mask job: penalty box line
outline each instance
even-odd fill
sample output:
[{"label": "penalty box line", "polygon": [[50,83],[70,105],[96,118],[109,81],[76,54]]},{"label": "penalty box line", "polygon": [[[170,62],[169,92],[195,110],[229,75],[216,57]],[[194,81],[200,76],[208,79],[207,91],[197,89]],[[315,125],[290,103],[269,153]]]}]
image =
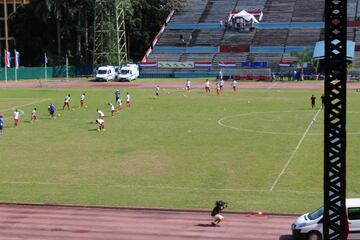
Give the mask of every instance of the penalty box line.
[{"label": "penalty box line", "polygon": [[308,126],[300,140],[295,148],[287,161],[281,171],[277,177],[269,190],[270,192],[273,191],[278,183],[282,176],[285,172],[292,161],[295,155],[302,144],[312,125],[313,125],[321,110],[322,109],[319,109],[314,116]]},{"label": "penalty box line", "polygon": [[50,100],[51,100],[51,98],[48,98],[44,99],[33,101],[29,103],[16,106],[12,107],[11,107],[7,109],[0,110],[0,112],[5,112],[16,109],[21,107],[28,106],[30,105],[39,103],[44,102]]}]

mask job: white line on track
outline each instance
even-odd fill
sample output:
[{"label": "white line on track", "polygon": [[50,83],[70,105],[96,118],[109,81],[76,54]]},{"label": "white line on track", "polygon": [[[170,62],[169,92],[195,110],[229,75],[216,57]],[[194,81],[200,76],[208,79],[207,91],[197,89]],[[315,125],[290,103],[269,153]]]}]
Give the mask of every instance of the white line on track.
[{"label": "white line on track", "polygon": [[[0,184],[7,185],[5,184],[14,185],[47,185],[59,186],[90,187],[99,187],[118,188],[122,188],[145,189],[166,189],[171,190],[194,191],[210,191],[217,192],[221,191],[226,192],[246,192],[265,193],[269,193],[269,191],[264,189],[244,189],[238,188],[240,189],[230,188],[215,188],[183,187],[179,186],[159,185],[138,185],[116,184],[99,184],[95,183],[91,184],[73,183],[67,183],[45,182],[29,182],[23,181],[25,182],[19,181],[2,181]],[[322,194],[322,192],[303,191],[293,190],[288,189],[284,190],[273,191],[273,193],[284,193],[305,194],[313,194],[315,195]]]},{"label": "white line on track", "polygon": [[302,144],[305,138],[311,127],[315,121],[321,110],[320,108],[316,113],[314,117],[312,119],[304,133],[299,142],[292,153],[290,157],[277,177],[269,190],[269,191],[273,191],[280,179],[285,172],[289,165],[290,164],[299,148]]}]

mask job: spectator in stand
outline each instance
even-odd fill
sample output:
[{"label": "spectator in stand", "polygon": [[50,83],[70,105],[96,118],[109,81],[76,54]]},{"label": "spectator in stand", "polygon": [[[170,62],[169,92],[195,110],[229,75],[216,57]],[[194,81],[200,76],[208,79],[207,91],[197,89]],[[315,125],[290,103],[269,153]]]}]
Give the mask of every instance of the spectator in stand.
[{"label": "spectator in stand", "polygon": [[224,21],[222,20],[220,20],[220,28],[223,28],[224,24]]}]

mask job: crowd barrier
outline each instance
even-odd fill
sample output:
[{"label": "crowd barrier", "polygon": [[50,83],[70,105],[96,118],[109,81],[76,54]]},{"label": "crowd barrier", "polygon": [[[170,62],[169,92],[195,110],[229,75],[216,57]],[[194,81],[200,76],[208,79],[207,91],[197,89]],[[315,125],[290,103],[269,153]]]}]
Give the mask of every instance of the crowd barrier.
[{"label": "crowd barrier", "polygon": [[250,46],[250,53],[283,53],[284,51],[284,47],[282,46]]},{"label": "crowd barrier", "polygon": [[[34,79],[41,79],[45,78],[45,67],[21,67],[17,69],[17,80]],[[68,71],[69,77],[84,76],[88,76],[93,74],[93,65],[85,65],[81,67],[69,66]],[[47,78],[66,78],[66,66],[54,66],[46,68]],[[7,68],[7,80],[15,80],[15,68]],[[0,68],[0,80],[5,80],[5,68]]]},{"label": "crowd barrier", "polygon": [[282,29],[301,28],[323,28],[325,27],[325,23],[323,22],[272,22],[270,23],[260,23],[254,24],[255,28],[260,29]]}]

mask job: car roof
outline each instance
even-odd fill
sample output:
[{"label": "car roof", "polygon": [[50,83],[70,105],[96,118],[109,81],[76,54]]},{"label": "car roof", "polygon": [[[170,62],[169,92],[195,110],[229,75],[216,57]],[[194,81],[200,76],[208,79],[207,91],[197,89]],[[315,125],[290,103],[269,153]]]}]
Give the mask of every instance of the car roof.
[{"label": "car roof", "polygon": [[351,207],[360,207],[360,198],[348,198],[350,199],[346,199],[346,205],[348,208]]}]

